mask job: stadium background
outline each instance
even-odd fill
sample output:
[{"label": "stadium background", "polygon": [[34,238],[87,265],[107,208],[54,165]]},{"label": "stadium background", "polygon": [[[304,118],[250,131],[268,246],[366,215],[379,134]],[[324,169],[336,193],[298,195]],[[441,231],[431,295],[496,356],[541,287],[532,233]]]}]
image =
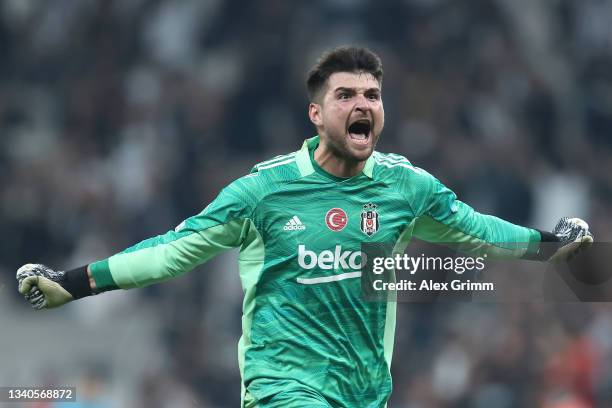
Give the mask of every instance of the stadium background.
[{"label": "stadium background", "polygon": [[[351,42],[370,46],[383,58],[385,73],[383,96],[388,120],[378,150],[400,153],[438,177],[474,208],[522,224],[549,230],[562,214],[587,218],[598,241],[610,241],[612,232],[612,0],[414,0],[392,1],[342,0],[313,1],[129,0],[4,0],[0,7],[0,385],[77,385],[81,407],[236,407],[240,398],[236,356],[241,298],[234,253],[224,256],[173,282],[130,292],[115,292],[77,302],[54,312],[34,313],[15,292],[14,272],[22,263],[34,261],[69,269],[109,255],[147,237],[164,232],[211,201],[222,186],[250,170],[252,164],[276,154],[295,150],[313,131],[306,116],[305,74],[322,50]],[[459,304],[400,304],[391,407],[510,407],[579,408],[612,406],[612,306],[608,304]]]}]

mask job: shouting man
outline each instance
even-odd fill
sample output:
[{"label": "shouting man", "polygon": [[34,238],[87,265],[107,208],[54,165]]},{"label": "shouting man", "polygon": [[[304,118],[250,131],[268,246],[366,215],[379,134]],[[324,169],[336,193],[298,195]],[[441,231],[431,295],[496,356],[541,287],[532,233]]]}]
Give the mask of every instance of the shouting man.
[{"label": "shouting man", "polygon": [[[36,309],[53,308],[79,298],[117,289],[130,289],[168,280],[187,272],[225,250],[239,246],[240,276],[244,292],[242,335],[238,344],[243,407],[384,407],[392,390],[390,370],[395,328],[395,304],[391,302],[365,302],[361,290],[362,242],[408,242],[412,236],[431,242],[490,245],[512,257],[547,260],[552,257],[564,258],[593,239],[584,220],[563,218],[551,233],[523,227],[475,211],[429,173],[413,165],[399,154],[383,154],[374,150],[385,124],[382,91],[383,70],[379,57],[366,48],[340,47],[324,54],[308,75],[307,84],[310,100],[308,114],[319,135],[305,141],[300,150],[256,164],[249,174],[229,184],[202,212],[182,222],[174,230],[142,242],[108,258],[63,273],[39,264],[26,264],[17,272],[19,290]],[[546,251],[540,242],[557,242],[555,251]]]}]

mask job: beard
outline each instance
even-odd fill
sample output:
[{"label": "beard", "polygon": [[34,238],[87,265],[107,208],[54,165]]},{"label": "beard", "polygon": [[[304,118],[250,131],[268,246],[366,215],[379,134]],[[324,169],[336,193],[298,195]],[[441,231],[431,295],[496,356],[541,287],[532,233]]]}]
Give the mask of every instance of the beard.
[{"label": "beard", "polygon": [[367,148],[358,149],[351,146],[350,138],[346,132],[341,134],[333,132],[327,134],[325,138],[326,147],[334,156],[351,163],[356,163],[365,161],[370,157],[374,150],[380,134],[377,134],[372,131],[370,136],[371,142]]}]

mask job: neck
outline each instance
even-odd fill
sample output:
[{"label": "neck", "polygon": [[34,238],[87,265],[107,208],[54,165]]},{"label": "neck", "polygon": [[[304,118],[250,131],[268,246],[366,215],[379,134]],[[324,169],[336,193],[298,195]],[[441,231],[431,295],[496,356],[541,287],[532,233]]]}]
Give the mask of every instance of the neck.
[{"label": "neck", "polygon": [[337,177],[348,178],[358,175],[364,168],[366,161],[351,161],[338,155],[325,144],[321,141],[316,149],[314,153],[314,159],[320,167],[329,173]]}]

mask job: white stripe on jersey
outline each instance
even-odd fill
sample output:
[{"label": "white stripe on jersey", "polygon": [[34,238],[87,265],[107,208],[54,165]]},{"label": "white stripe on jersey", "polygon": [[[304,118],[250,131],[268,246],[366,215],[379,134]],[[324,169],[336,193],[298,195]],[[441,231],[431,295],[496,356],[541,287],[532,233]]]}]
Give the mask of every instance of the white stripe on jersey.
[{"label": "white stripe on jersey", "polygon": [[379,152],[380,155],[383,156],[400,160],[407,160],[404,156],[394,153],[384,153],[384,154]]},{"label": "white stripe on jersey", "polygon": [[381,154],[382,153],[375,152],[374,157],[376,161],[383,161],[391,163],[405,163],[409,165],[410,165],[410,163],[407,159],[400,156],[398,156],[395,158]]},{"label": "white stripe on jersey", "polygon": [[377,162],[378,165],[384,166],[388,168],[397,167],[401,167],[406,168],[415,172],[416,173],[420,174],[424,174],[424,171],[421,169],[408,164],[400,163],[392,164],[384,162]]},{"label": "white stripe on jersey", "polygon": [[380,165],[384,166],[388,168],[397,167],[401,167],[409,169],[419,174],[423,174],[425,172],[419,168],[412,165],[408,160],[403,158],[401,159],[394,159],[387,157],[382,156],[379,152],[379,154],[374,156],[376,163]]},{"label": "white stripe on jersey", "polygon": [[284,161],[274,163],[262,166],[259,166],[258,164],[257,168],[258,170],[262,170],[271,168],[286,164],[290,163],[295,162],[295,158],[291,158]]},{"label": "white stripe on jersey", "polygon": [[297,278],[298,283],[310,285],[310,284],[327,283],[337,281],[345,280],[345,279],[361,277],[362,272],[348,272],[341,274],[323,277],[311,278]]},{"label": "white stripe on jersey", "polygon": [[280,155],[273,158],[269,160],[257,164],[257,167],[262,166],[263,166],[277,162],[286,159],[293,157],[297,154],[297,152],[293,152],[285,155]]}]

